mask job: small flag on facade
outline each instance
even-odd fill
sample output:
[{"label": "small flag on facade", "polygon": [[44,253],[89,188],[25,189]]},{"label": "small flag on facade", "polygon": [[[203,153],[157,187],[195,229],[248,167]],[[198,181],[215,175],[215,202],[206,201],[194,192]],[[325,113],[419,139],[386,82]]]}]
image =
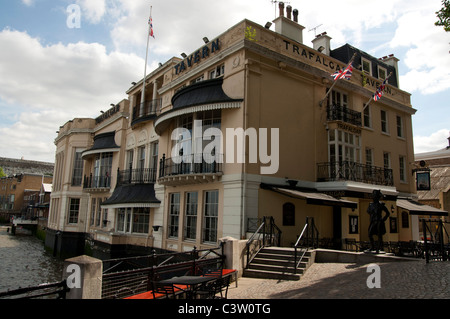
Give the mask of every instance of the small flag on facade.
[{"label": "small flag on facade", "polygon": [[380,100],[383,94],[383,92],[386,86],[386,83],[387,79],[385,79],[381,85],[380,85],[376,91],[373,96],[374,101],[376,101]]},{"label": "small flag on facade", "polygon": [[351,62],[345,69],[341,71],[342,70],[337,71],[333,74],[331,75],[334,79],[336,81],[344,78],[348,80],[351,78],[353,69],[352,64]]}]

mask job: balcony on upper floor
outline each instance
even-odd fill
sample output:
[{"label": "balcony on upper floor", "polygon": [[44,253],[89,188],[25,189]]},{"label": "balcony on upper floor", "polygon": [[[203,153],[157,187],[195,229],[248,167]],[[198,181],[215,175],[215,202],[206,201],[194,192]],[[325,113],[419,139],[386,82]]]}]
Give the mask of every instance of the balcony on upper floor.
[{"label": "balcony on upper floor", "polygon": [[377,185],[392,186],[394,185],[393,178],[393,173],[392,169],[382,168],[363,164],[349,161],[342,161],[338,162],[318,163],[318,182],[347,181],[352,181],[373,184]]},{"label": "balcony on upper floor", "polygon": [[345,106],[335,105],[329,105],[327,108],[327,120],[330,121],[340,121],[356,126],[361,127],[362,125],[362,117],[361,112],[359,112],[352,110]]},{"label": "balcony on upper floor", "polygon": [[217,181],[222,175],[223,154],[219,154],[208,156],[203,155],[205,154],[192,154],[188,155],[185,155],[173,158],[165,158],[165,155],[160,161],[159,178],[158,183],[163,185],[170,186],[211,182]]},{"label": "balcony on upper floor", "polygon": [[157,170],[156,168],[147,168],[131,169],[126,170],[118,170],[117,181],[117,186],[127,185],[144,184],[153,184],[156,182]]},{"label": "balcony on upper floor", "polygon": [[136,124],[152,120],[160,113],[162,103],[162,99],[154,99],[156,100],[152,100],[141,103],[133,108],[132,119],[132,126],[136,125]]},{"label": "balcony on upper floor", "polygon": [[106,172],[106,173],[99,175],[95,175],[91,174],[88,176],[84,175],[83,190],[84,190],[88,192],[96,192],[109,191],[111,187],[111,178],[110,174]]}]

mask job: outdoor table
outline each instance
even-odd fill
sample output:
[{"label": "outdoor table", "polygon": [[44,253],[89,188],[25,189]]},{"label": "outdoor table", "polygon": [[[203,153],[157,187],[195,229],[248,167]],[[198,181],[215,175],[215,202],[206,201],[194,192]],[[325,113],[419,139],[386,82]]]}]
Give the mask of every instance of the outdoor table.
[{"label": "outdoor table", "polygon": [[[181,276],[179,277],[175,277],[159,281],[158,283],[161,284],[173,285],[173,286],[185,291],[187,295],[187,299],[191,299],[195,298],[196,292],[201,285],[207,282],[212,281],[217,279],[213,277],[203,276]],[[177,287],[177,285],[187,286],[187,290]]]}]

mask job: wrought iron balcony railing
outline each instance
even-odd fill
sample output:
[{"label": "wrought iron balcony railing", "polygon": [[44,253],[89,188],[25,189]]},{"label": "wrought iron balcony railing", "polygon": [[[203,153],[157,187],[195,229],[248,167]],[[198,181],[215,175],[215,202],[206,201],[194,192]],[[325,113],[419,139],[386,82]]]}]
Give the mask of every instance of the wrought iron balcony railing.
[{"label": "wrought iron balcony railing", "polygon": [[347,161],[340,162],[336,162],[318,163],[318,182],[331,181],[338,181],[343,180],[360,182],[374,184],[378,185],[393,186],[393,173],[392,169],[387,169],[353,162]]},{"label": "wrought iron balcony railing", "polygon": [[222,173],[223,154],[219,154],[205,158],[204,154],[191,154],[172,158],[165,158],[164,155],[160,162],[159,178],[178,175],[201,174],[211,174]]},{"label": "wrought iron balcony railing", "polygon": [[156,182],[156,178],[157,168],[144,168],[142,169],[131,169],[122,171],[118,170],[117,186],[131,184],[153,184]]},{"label": "wrought iron balcony railing", "polygon": [[362,117],[361,112],[358,112],[350,109],[344,106],[336,105],[331,105],[327,107],[327,119],[328,121],[332,121],[339,120],[357,126],[362,126]]},{"label": "wrought iron balcony railing", "polygon": [[153,100],[142,103],[138,105],[133,108],[132,121],[132,125],[136,124],[140,122],[150,120],[154,118],[160,112],[162,103],[162,99],[155,99],[157,100]]},{"label": "wrought iron balcony railing", "polygon": [[84,178],[83,188],[86,189],[95,189],[110,188],[111,186],[111,177],[109,173],[105,173],[104,175],[98,176],[94,176],[91,174],[88,176],[85,175]]}]

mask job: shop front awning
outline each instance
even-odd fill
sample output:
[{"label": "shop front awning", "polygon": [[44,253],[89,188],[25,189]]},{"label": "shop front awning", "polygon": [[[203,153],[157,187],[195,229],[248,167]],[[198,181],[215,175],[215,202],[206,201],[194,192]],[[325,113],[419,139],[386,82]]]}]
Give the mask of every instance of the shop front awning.
[{"label": "shop front awning", "polygon": [[154,184],[134,184],[130,185],[123,185],[116,188],[110,198],[101,204],[102,208],[153,208],[160,207],[161,201],[157,199],[155,195]]},{"label": "shop front awning", "polygon": [[330,206],[335,206],[348,208],[355,209],[357,208],[357,203],[350,201],[339,199],[323,193],[311,191],[303,191],[291,189],[282,188],[278,187],[264,187],[264,188],[289,197],[306,200],[307,204],[315,205]]},{"label": "shop front awning", "polygon": [[419,215],[440,216],[448,216],[448,212],[446,211],[441,210],[431,206],[422,204],[418,202],[408,199],[397,199],[397,206],[409,211],[411,215]]}]

